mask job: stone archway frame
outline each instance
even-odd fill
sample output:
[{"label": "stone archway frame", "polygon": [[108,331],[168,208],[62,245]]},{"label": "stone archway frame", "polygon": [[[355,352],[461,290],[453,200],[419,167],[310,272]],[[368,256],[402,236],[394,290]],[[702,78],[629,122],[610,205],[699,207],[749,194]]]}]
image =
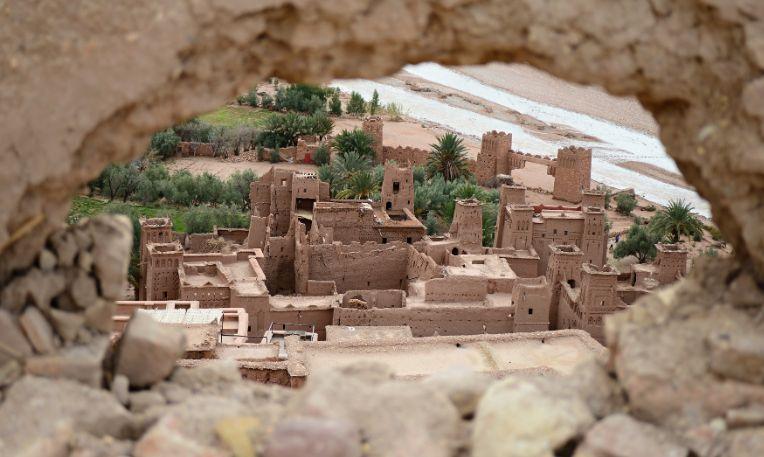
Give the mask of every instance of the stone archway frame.
[{"label": "stone archway frame", "polygon": [[254,84],[272,75],[294,81],[324,81],[337,77],[377,77],[394,72],[407,63],[434,61],[446,64],[474,64],[492,61],[524,61],[562,78],[584,84],[597,84],[616,95],[635,95],[659,122],[661,139],[686,178],[712,205],[713,216],[741,259],[751,259],[759,274],[764,273],[764,101],[764,3],[753,0],[582,0],[563,2],[531,0],[368,0],[172,1],[95,2],[75,9],[65,0],[52,0],[37,6],[21,0],[11,0],[0,7],[0,126],[2,166],[0,170],[0,284],[14,271],[29,265],[49,233],[63,222],[70,198],[108,163],[138,157],[154,131],[219,106]]}]

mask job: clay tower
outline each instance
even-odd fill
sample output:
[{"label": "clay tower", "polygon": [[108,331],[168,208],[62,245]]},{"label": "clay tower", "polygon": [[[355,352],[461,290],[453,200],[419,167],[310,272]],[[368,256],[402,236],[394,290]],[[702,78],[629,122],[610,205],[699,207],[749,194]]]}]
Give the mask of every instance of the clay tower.
[{"label": "clay tower", "polygon": [[408,167],[399,167],[395,166],[391,163],[385,163],[384,176],[381,192],[381,200],[384,205],[385,210],[390,214],[402,214],[404,208],[413,211],[414,187],[413,169]]},{"label": "clay tower", "polygon": [[148,256],[148,243],[168,243],[173,239],[172,230],[172,224],[169,218],[141,218],[140,221],[140,273],[138,297],[139,300],[146,300],[147,295],[146,284],[149,257]]},{"label": "clay tower", "polygon": [[458,238],[462,247],[476,247],[478,248],[482,246],[482,204],[475,198],[463,200],[457,200],[454,212],[453,220],[449,230],[450,233],[453,238]]},{"label": "clay tower", "polygon": [[476,177],[479,185],[485,185],[499,173],[506,174],[511,174],[509,160],[509,151],[511,147],[511,134],[503,132],[492,131],[482,134],[481,148],[477,158]]},{"label": "clay tower", "polygon": [[363,119],[362,126],[363,131],[370,135],[373,139],[374,161],[376,163],[382,163],[384,159],[383,154],[383,121],[381,117],[377,116],[370,116]]},{"label": "clay tower", "polygon": [[559,150],[557,155],[554,186],[553,193],[554,198],[574,203],[578,203],[582,201],[582,190],[588,190],[591,186],[591,170],[592,150],[588,149],[573,147],[568,147]]}]

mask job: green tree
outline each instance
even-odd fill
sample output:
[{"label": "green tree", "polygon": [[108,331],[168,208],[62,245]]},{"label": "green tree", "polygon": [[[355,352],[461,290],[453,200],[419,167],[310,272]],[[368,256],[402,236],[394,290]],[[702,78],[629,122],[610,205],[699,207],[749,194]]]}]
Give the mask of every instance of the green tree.
[{"label": "green tree", "polygon": [[277,90],[275,102],[276,108],[278,110],[296,111],[311,114],[317,111],[324,111],[327,100],[333,89],[307,84],[294,84],[285,88],[281,87]]},{"label": "green tree", "polygon": [[680,241],[682,236],[694,237],[698,237],[702,236],[703,230],[703,225],[698,218],[692,214],[694,207],[690,204],[682,200],[672,200],[665,209],[657,212],[651,221],[650,226],[650,230],[657,236],[668,239],[669,242],[676,243]]},{"label": "green tree", "polygon": [[174,130],[170,128],[154,134],[151,139],[150,144],[150,149],[156,152],[159,157],[163,159],[166,159],[175,155],[179,143],[181,139],[174,131]]},{"label": "green tree", "polygon": [[329,163],[330,159],[330,151],[328,146],[324,144],[320,144],[313,155],[313,161],[315,165],[320,166],[324,165]]},{"label": "green tree", "polygon": [[620,214],[628,216],[635,208],[637,204],[637,200],[633,195],[626,193],[621,193],[615,197],[616,203],[616,211]]},{"label": "green tree", "polygon": [[640,263],[644,263],[655,258],[657,251],[655,244],[661,239],[646,229],[643,225],[634,223],[630,228],[626,235],[625,239],[621,241],[615,246],[614,255],[617,259],[632,255],[636,257]]},{"label": "green tree", "polygon": [[244,228],[248,226],[249,222],[248,216],[237,207],[224,205],[216,207],[205,206],[194,206],[187,211],[184,218],[187,233],[210,233],[214,226],[230,228]]},{"label": "green tree", "polygon": [[489,247],[493,246],[498,209],[498,203],[484,203],[482,207],[482,234],[483,232],[482,240],[483,246]]},{"label": "green tree", "polygon": [[363,97],[357,92],[353,91],[347,104],[346,109],[347,114],[362,116],[366,111],[366,103]]},{"label": "green tree", "polygon": [[213,205],[222,204],[225,190],[225,185],[218,177],[208,172],[205,172],[196,178],[195,187],[195,192],[197,196],[197,203],[208,203]]},{"label": "green tree", "polygon": [[368,199],[379,190],[379,186],[370,170],[362,170],[351,175],[346,184],[345,188],[338,192],[337,198],[348,199]]},{"label": "green tree", "polygon": [[334,138],[333,143],[334,148],[339,152],[339,155],[345,155],[352,152],[356,153],[361,156],[367,157],[371,160],[374,156],[373,143],[373,138],[363,130],[357,128],[351,131],[344,130]]},{"label": "green tree", "polygon": [[379,95],[376,89],[375,89],[372,96],[371,100],[369,103],[369,114],[374,115],[378,113],[380,111],[381,107],[379,100]]},{"label": "green tree", "polygon": [[295,146],[299,136],[311,133],[305,117],[297,113],[290,113],[283,115],[272,116],[267,119],[262,132],[258,135],[257,142],[258,144],[269,148]]},{"label": "green tree", "polygon": [[431,145],[432,150],[428,158],[428,168],[431,176],[436,173],[441,174],[447,182],[461,177],[469,174],[466,153],[466,148],[463,144],[463,140],[454,134],[449,132],[437,138],[438,142]]},{"label": "green tree", "polygon": [[327,135],[331,133],[334,127],[334,122],[325,112],[321,111],[320,112],[316,112],[307,118],[306,122],[307,122],[306,128],[311,134],[316,135],[322,140]]},{"label": "green tree", "polygon": [[342,185],[352,177],[355,173],[368,170],[371,168],[371,161],[367,156],[363,156],[354,151],[350,151],[344,154],[340,154],[335,157],[331,164],[332,170],[335,178],[335,182]]},{"label": "green tree", "polygon": [[247,211],[251,208],[250,193],[251,183],[258,179],[257,175],[252,170],[236,171],[226,180],[225,187],[225,202],[230,205],[235,205]]},{"label": "green tree", "polygon": [[332,115],[336,116],[340,116],[342,113],[342,107],[339,95],[339,89],[333,91],[329,104],[329,110]]}]

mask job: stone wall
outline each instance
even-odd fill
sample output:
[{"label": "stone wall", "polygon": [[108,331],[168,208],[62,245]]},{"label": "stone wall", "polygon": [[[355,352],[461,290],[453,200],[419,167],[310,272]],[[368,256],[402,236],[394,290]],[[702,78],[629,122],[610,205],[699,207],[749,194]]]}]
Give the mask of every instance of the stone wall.
[{"label": "stone wall", "polygon": [[400,166],[407,166],[411,167],[416,166],[426,166],[430,151],[428,150],[405,146],[398,146],[394,147],[390,146],[383,146],[382,156],[385,161],[395,161]]}]

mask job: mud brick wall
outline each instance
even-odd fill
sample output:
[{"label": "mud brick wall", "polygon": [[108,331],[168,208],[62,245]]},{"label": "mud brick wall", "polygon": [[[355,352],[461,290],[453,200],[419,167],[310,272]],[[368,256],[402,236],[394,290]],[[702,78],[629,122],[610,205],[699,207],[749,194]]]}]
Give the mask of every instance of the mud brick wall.
[{"label": "mud brick wall", "polygon": [[348,290],[359,289],[402,289],[406,287],[407,281],[408,248],[407,244],[396,243],[381,245],[369,243],[345,245],[334,244],[326,245],[310,245],[309,279],[323,281],[335,281],[338,293],[343,293]]},{"label": "mud brick wall", "polygon": [[429,150],[419,149],[419,148],[399,146],[395,147],[387,146],[383,146],[382,156],[385,162],[390,161],[394,161],[401,166],[411,166],[411,167],[420,165],[422,166],[426,165],[430,152]]},{"label": "mud brick wall", "polygon": [[334,308],[334,325],[363,326],[397,326],[406,325],[410,326],[414,337],[421,337],[437,335],[468,335],[488,333],[511,333],[513,326],[513,320],[510,307],[466,307],[443,305],[440,306],[409,308],[380,308],[366,309]]},{"label": "mud brick wall", "polygon": [[488,282],[487,278],[466,276],[451,276],[443,278],[435,278],[430,280],[425,283],[425,301],[459,302],[480,301],[485,299],[488,292]]}]

